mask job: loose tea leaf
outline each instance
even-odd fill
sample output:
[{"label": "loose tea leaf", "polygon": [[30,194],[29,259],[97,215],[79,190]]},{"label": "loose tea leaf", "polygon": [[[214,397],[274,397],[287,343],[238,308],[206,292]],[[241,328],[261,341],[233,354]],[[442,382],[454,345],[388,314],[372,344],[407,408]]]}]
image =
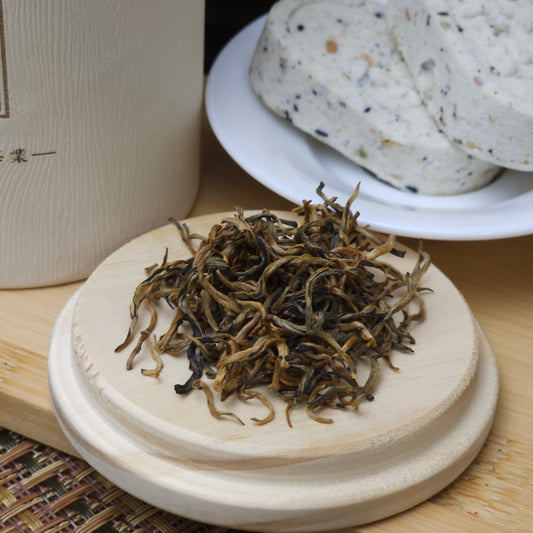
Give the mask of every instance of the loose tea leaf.
[{"label": "loose tea leaf", "polygon": [[[322,183],[316,191],[323,201],[319,206],[305,200],[295,211],[301,218],[301,222],[286,220],[267,210],[246,217],[242,211],[212,227],[207,237],[191,233],[185,224],[176,224],[182,239],[192,254],[191,258],[169,261],[167,251],[161,264],[146,268],[147,279],[136,288],[130,308],[131,324],[126,339],[115,351],[120,351],[132,341],[137,325],[139,308],[144,304],[150,311],[150,324],[140,333],[138,341],[127,362],[130,369],[145,340],[153,334],[157,322],[156,301],[164,300],[176,313],[166,333],[153,341],[150,351],[157,368],[141,372],[157,377],[164,366],[160,354],[187,355],[191,375],[184,383],[174,385],[178,395],[197,389],[205,393],[211,414],[216,418],[231,417],[242,423],[234,414],[217,410],[211,389],[202,378],[209,378],[221,402],[234,395],[243,401],[257,400],[267,408],[267,417],[251,419],[260,425],[274,419],[274,407],[262,390],[265,386],[275,391],[286,404],[286,420],[291,426],[290,413],[296,405],[305,404],[310,418],[325,424],[333,421],[317,413],[324,408],[356,410],[361,401],[373,401],[380,372],[381,359],[393,370],[397,370],[390,360],[391,351],[410,352],[414,340],[408,330],[412,323],[424,320],[425,309],[419,284],[431,261],[420,245],[417,261],[411,273],[405,273],[379,258],[388,253],[403,256],[394,246],[393,235],[385,241],[357,224],[358,213],[352,213],[351,207],[358,194],[358,187],[344,207],[324,196]],[[371,370],[363,381],[358,374],[358,367],[364,359]],[[195,240],[201,241],[196,250],[191,242]]]}]

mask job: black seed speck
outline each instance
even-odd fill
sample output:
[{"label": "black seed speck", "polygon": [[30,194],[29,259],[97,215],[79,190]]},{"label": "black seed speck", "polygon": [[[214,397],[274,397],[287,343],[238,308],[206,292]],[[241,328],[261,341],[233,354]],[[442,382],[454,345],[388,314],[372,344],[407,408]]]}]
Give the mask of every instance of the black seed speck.
[{"label": "black seed speck", "polygon": [[489,149],[488,152],[488,153],[492,154],[493,153],[493,149]]},{"label": "black seed speck", "polygon": [[300,111],[299,110],[298,106],[295,104],[293,104],[293,110],[296,112]]},{"label": "black seed speck", "polygon": [[441,11],[443,12],[438,12],[438,15],[443,16],[449,16],[449,13],[447,12]]},{"label": "black seed speck", "polygon": [[289,112],[289,111],[286,110],[285,113],[285,117],[288,121],[292,123],[292,118]]},{"label": "black seed speck", "polygon": [[371,107],[369,107],[371,106],[367,107],[364,109],[364,113],[369,113],[371,111]]},{"label": "black seed speck", "polygon": [[316,135],[319,136],[324,137],[328,137],[329,135],[328,133],[323,131],[324,130],[316,129],[315,132]]},{"label": "black seed speck", "polygon": [[299,24],[297,27],[298,31],[304,31],[305,27],[303,24]]},{"label": "black seed speck", "polygon": [[467,176],[472,176],[473,172],[471,171],[467,173]]},{"label": "black seed speck", "polygon": [[469,154],[468,157],[468,159],[473,159],[473,156]]},{"label": "black seed speck", "polygon": [[418,191],[417,187],[410,185],[405,186],[406,189],[414,193],[418,193]]},{"label": "black seed speck", "polygon": [[427,161],[428,157],[426,156],[425,155],[422,159],[422,161]]},{"label": "black seed speck", "polygon": [[462,33],[464,31],[462,27],[459,25],[457,25],[457,30]]},{"label": "black seed speck", "polygon": [[431,20],[431,15],[428,14],[426,21],[426,25],[429,26],[430,26]]},{"label": "black seed speck", "polygon": [[343,108],[346,108],[347,107],[345,102],[341,101],[340,103],[339,101],[339,105]]},{"label": "black seed speck", "polygon": [[300,99],[301,97],[300,93],[299,95],[298,93],[295,97],[296,99]]},{"label": "black seed speck", "polygon": [[266,53],[268,52],[268,49],[265,45],[263,48],[263,52]]},{"label": "black seed speck", "polygon": [[383,18],[383,13],[381,12],[376,12],[375,15],[375,17],[379,19]]},{"label": "black seed speck", "polygon": [[313,95],[317,96],[318,95],[317,91],[313,89],[312,92]]}]

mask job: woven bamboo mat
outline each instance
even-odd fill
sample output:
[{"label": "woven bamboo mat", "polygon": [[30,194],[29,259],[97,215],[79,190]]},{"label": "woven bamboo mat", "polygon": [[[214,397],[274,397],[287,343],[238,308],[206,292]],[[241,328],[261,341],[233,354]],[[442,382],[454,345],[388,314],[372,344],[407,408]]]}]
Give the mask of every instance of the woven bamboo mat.
[{"label": "woven bamboo mat", "polygon": [[126,493],[110,482],[83,461],[4,429],[0,428],[0,530],[4,533],[57,533],[61,532],[94,533],[142,533],[146,532],[163,533],[237,533],[236,531],[195,522],[158,509]]}]

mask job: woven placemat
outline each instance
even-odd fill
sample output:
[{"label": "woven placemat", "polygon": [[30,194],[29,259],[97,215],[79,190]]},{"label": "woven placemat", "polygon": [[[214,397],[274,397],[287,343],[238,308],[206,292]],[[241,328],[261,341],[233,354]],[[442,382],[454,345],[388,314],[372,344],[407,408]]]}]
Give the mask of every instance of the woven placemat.
[{"label": "woven placemat", "polygon": [[33,441],[13,432],[0,428],[0,530],[4,533],[52,533],[67,532],[88,533],[135,533],[150,532],[175,533],[179,532],[194,533],[237,533],[237,531],[205,524],[186,519],[158,509],[126,493],[102,476],[82,460]]}]

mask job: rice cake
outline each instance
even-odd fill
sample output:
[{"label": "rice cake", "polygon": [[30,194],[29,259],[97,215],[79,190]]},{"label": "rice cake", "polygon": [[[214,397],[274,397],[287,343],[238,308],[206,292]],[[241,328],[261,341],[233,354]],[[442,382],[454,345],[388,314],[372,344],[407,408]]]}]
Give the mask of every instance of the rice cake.
[{"label": "rice cake", "polygon": [[423,100],[441,128],[449,138],[469,154],[497,165],[524,171],[533,170],[533,3],[529,0],[468,1],[444,0],[437,2],[426,0],[390,0],[387,5],[387,16],[393,38],[407,65]]},{"label": "rice cake", "polygon": [[283,0],[274,6],[270,12],[251,63],[250,80],[253,89],[265,105],[300,129],[327,144],[397,188],[432,195],[456,194],[476,189],[490,182],[498,168],[465,153],[447,139],[423,105],[405,65],[393,44],[385,18],[384,6],[378,3],[349,0]]}]

